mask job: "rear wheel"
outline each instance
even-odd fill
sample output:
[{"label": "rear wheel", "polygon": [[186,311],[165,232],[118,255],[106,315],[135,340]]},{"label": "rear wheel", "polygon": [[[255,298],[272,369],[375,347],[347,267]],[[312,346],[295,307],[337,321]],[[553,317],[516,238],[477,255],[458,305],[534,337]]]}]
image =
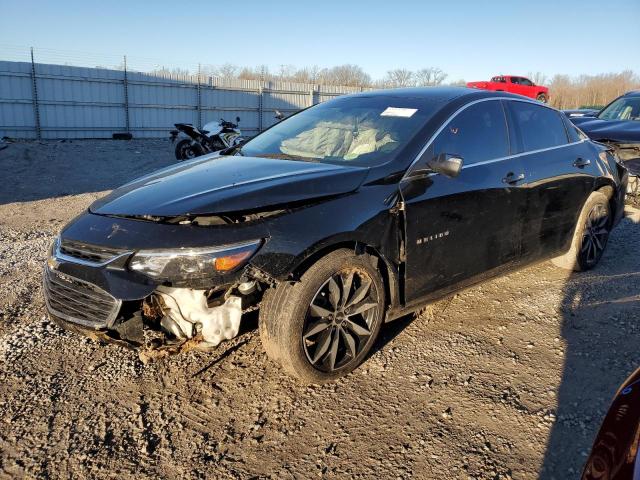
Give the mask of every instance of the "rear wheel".
[{"label": "rear wheel", "polygon": [[542,103],[547,103],[548,99],[546,95],[542,93],[541,93],[537,95],[536,100]]},{"label": "rear wheel", "polygon": [[191,159],[204,154],[202,147],[189,139],[183,139],[177,143],[175,149],[175,153],[176,159],[181,161]]},{"label": "rear wheel", "polygon": [[596,266],[605,251],[608,240],[611,223],[611,219],[609,203],[607,196],[600,192],[593,192],[586,201],[577,223],[572,242],[571,247],[567,253],[552,260],[554,264],[563,268],[578,271],[588,270]]},{"label": "rear wheel", "polygon": [[383,322],[384,308],[384,287],[379,274],[369,255],[356,255],[350,250],[337,250],[322,258],[308,269],[299,282],[293,283],[282,282],[277,288],[266,291],[260,311],[260,332],[262,343],[269,357],[281,364],[287,372],[306,382],[320,383],[340,377],[357,367],[367,355],[374,343]]}]

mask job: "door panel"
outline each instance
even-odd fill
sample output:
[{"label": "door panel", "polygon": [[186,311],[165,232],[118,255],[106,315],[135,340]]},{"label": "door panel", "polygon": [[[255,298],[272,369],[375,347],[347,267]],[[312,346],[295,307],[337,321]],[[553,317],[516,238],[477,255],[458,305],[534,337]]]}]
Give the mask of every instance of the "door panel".
[{"label": "door panel", "polygon": [[[573,143],[574,137],[569,139],[563,118],[559,112],[536,103],[519,101],[506,102],[510,127],[517,150],[525,153],[520,154],[526,174],[527,203],[522,248],[523,261],[533,261],[547,257],[567,247],[572,235],[578,215],[593,186],[592,168],[596,168],[596,160],[588,142]],[[590,164],[581,168],[573,164],[580,158],[590,160]]]},{"label": "door panel", "polygon": [[[595,167],[596,161],[587,141],[576,144],[538,153],[529,154],[522,157],[527,178],[527,211],[523,239],[522,254],[525,259],[533,260],[547,257],[568,247],[581,209],[593,188],[593,177],[591,171]],[[590,159],[591,164],[583,168],[572,165],[578,158]]]},{"label": "door panel", "polygon": [[406,299],[409,303],[437,290],[451,286],[518,260],[526,199],[526,189],[522,186],[505,184],[502,179],[510,173],[518,174],[524,170],[518,157],[486,164],[476,164],[464,168],[456,179],[434,174],[421,180],[405,180],[402,184],[402,193],[405,204],[406,234]]}]

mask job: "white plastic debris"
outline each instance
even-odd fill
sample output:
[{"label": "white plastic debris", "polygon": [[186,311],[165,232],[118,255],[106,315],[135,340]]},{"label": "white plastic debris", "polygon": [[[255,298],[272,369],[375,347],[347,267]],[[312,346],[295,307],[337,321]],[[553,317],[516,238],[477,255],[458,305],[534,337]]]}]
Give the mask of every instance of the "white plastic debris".
[{"label": "white plastic debris", "polygon": [[236,296],[229,296],[223,305],[209,308],[207,304],[206,291],[183,288],[160,286],[155,290],[162,298],[166,307],[163,313],[175,324],[162,325],[179,338],[191,338],[200,331],[205,342],[212,346],[217,346],[224,340],[233,338],[238,335],[242,313],[241,298]]}]

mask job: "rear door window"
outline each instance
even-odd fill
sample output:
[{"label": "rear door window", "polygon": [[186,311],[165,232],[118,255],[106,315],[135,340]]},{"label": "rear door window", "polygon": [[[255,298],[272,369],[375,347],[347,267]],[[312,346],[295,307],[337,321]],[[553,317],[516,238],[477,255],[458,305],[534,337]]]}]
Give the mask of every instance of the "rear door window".
[{"label": "rear door window", "polygon": [[435,139],[433,145],[434,155],[445,153],[462,156],[465,166],[488,160],[509,156],[509,142],[504,112],[500,101],[485,101],[468,107],[450,121]]},{"label": "rear door window", "polygon": [[526,152],[559,146],[568,143],[567,132],[563,121],[559,113],[554,110],[533,103],[516,101],[508,101],[507,104],[510,111],[510,116],[520,141],[519,152]]}]

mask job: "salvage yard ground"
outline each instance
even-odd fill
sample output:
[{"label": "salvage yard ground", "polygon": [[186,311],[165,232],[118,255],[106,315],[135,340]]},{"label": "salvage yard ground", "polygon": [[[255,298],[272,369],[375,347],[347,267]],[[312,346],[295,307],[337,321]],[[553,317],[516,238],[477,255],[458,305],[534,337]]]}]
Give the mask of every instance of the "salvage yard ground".
[{"label": "salvage yard ground", "polygon": [[322,386],[300,386],[264,356],[254,321],[246,325],[238,338],[222,344],[214,353],[190,352],[143,366],[134,352],[115,346],[103,346],[59,329],[45,318],[40,283],[41,268],[54,235],[69,220],[105,192],[138,175],[173,162],[172,146],[165,140],[127,141],[12,142],[0,155],[0,476],[50,478],[396,478],[577,479],[597,429],[616,387],[640,364],[638,344],[640,309],[640,211],[628,206],[627,217],[612,235],[607,252],[595,271],[570,275],[546,262],[476,287],[438,302],[416,319],[405,318],[386,326],[371,358],[347,378]]}]

